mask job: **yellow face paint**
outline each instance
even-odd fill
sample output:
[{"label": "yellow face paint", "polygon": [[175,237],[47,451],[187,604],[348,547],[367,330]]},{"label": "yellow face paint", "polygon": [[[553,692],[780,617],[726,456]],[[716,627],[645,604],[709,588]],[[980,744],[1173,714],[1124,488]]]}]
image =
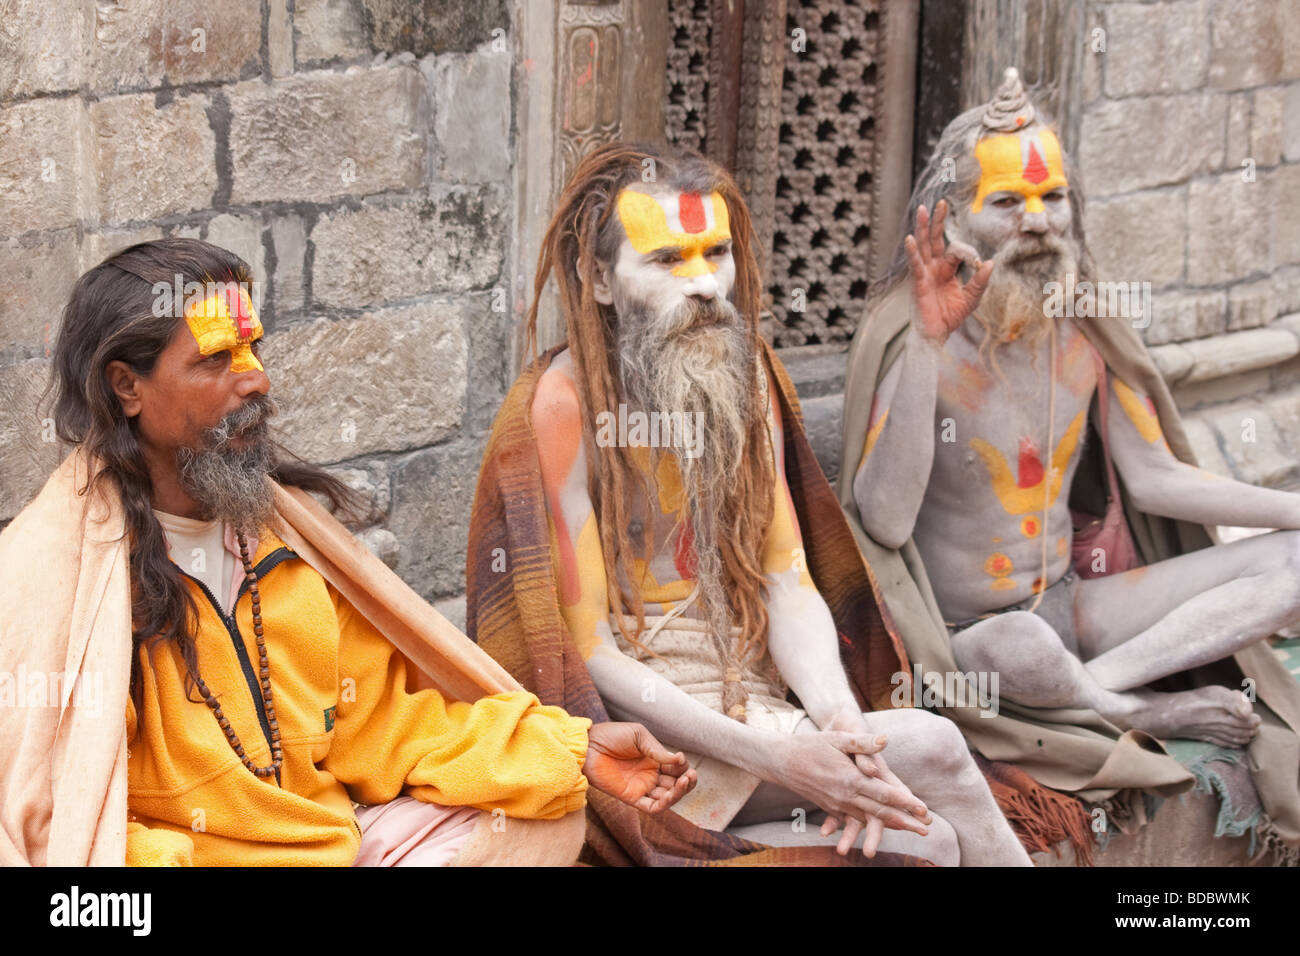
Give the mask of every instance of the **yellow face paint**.
[{"label": "yellow face paint", "polygon": [[1025,212],[1040,213],[1044,211],[1042,196],[1053,190],[1069,185],[1064,173],[1059,142],[1051,129],[1040,129],[1032,132],[996,135],[980,140],[975,146],[975,155],[981,167],[981,175],[976,196],[971,208],[972,213],[979,213],[987,195],[1004,191],[1018,193],[1026,198]]},{"label": "yellow face paint", "polygon": [[229,283],[202,301],[190,304],[185,311],[185,319],[202,355],[207,356],[228,350],[231,354],[230,372],[240,373],[254,370],[263,371],[263,366],[253,353],[250,344],[263,336],[263,328],[250,299],[242,288]]},{"label": "yellow face paint", "polygon": [[708,261],[704,255],[716,245],[730,239],[729,218],[725,200],[716,192],[703,197],[698,193],[682,193],[654,196],[631,189],[624,189],[617,200],[618,213],[629,240],[636,252],[643,255],[659,249],[668,248],[679,250],[683,261],[671,271],[674,276],[686,278],[717,271],[717,264]]}]

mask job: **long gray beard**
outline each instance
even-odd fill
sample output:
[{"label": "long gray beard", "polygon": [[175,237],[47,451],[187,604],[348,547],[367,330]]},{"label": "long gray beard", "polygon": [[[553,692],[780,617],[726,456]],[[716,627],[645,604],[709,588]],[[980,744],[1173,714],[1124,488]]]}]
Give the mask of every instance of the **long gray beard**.
[{"label": "long gray beard", "polygon": [[684,412],[686,421],[701,423],[702,435],[696,438],[699,455],[691,457],[678,453],[685,507],[692,534],[701,613],[721,645],[729,645],[733,623],[719,543],[731,530],[724,522],[740,513],[743,503],[735,501],[736,481],[745,456],[749,428],[755,414],[761,414],[755,355],[744,324],[731,302],[718,300],[688,301],[673,313],[657,316],[626,302],[619,310],[621,371],[627,396],[647,411]]},{"label": "long gray beard", "polygon": [[[1039,344],[1059,317],[1047,315],[1048,295],[1044,288],[1047,282],[1058,281],[1064,283],[1067,274],[1074,273],[1077,282],[1078,259],[1071,244],[1050,236],[1016,239],[1002,247],[995,257],[995,266],[988,286],[974,314],[987,333],[979,351],[984,355],[1010,342],[1022,342],[1036,358]],[[1029,258],[1039,253],[1047,253],[1036,258]]]},{"label": "long gray beard", "polygon": [[[263,395],[250,401],[202,434],[202,446],[196,449],[181,446],[176,453],[180,485],[198,505],[205,519],[219,519],[245,531],[256,531],[266,524],[273,509],[272,489],[266,480],[274,460],[266,422],[277,410],[271,397]],[[248,446],[242,450],[232,447],[231,440],[237,437],[245,439]]]}]

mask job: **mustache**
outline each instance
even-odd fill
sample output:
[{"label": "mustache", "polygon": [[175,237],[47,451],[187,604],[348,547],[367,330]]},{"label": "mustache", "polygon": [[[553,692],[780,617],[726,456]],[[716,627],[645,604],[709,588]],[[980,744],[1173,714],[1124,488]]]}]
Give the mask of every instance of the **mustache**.
[{"label": "mustache", "polygon": [[1060,257],[1066,255],[1069,251],[1068,245],[1056,236],[1042,236],[1018,238],[1009,242],[996,254],[995,261],[1000,265],[1014,267],[1018,264],[1042,256],[1053,256]]},{"label": "mustache", "polygon": [[239,408],[225,416],[219,423],[203,432],[204,446],[209,449],[224,449],[232,439],[239,438],[251,439],[260,442],[268,438],[269,430],[268,422],[278,411],[278,406],[269,395],[260,395],[251,399]]},{"label": "mustache", "polygon": [[661,332],[664,339],[685,335],[693,332],[720,327],[734,327],[738,322],[738,314],[734,306],[727,300],[715,298],[711,299],[698,299],[688,298],[665,318],[661,327]]}]

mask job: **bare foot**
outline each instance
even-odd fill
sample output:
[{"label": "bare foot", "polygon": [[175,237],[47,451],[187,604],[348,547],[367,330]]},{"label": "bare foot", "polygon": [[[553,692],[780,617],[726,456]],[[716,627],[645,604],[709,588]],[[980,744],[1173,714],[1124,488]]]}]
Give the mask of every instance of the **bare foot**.
[{"label": "bare foot", "polygon": [[1103,714],[1122,728],[1142,730],[1161,740],[1176,738],[1195,739],[1227,747],[1243,747],[1254,737],[1261,722],[1252,705],[1241,692],[1227,687],[1213,685],[1175,693],[1162,693],[1141,689],[1114,695],[1125,700],[1127,705],[1122,712]]}]

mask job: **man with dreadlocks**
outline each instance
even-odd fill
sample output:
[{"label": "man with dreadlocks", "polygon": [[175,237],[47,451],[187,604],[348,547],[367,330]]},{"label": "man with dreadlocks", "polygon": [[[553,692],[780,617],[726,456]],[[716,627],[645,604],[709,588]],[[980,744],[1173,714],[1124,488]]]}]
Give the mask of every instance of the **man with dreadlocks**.
[{"label": "man with dreadlocks", "polygon": [[[66,307],[54,355],[57,431],[75,448],[38,496],[0,536],[1,674],[61,675],[40,694],[0,707],[0,864],[441,865],[451,862],[570,863],[579,853],[587,781],[644,810],[657,813],[690,789],[694,775],[641,727],[591,722],[538,702],[355,541],[307,492],[347,505],[346,488],[319,467],[278,457],[266,429],[274,408],[259,352],[262,333],[246,264],[226,251],[195,240],[171,239],[134,245],[81,276]],[[83,689],[92,683],[100,690],[92,708]]]},{"label": "man with dreadlocks", "polygon": [[[996,718],[948,709],[983,754],[1019,763],[1045,784],[1100,799],[1130,787],[1167,795],[1190,779],[1146,737],[1193,739],[1228,749],[1250,746],[1271,835],[1294,849],[1300,840],[1295,731],[1300,714],[1298,688],[1261,640],[1300,621],[1300,496],[1218,478],[1195,467],[1170,394],[1134,329],[1145,316],[1105,314],[1113,298],[1096,279],[1083,237],[1083,184],[1049,125],[1010,69],[993,102],[964,113],[947,127],[911,198],[907,235],[858,332],[850,356],[840,497],[872,566],[896,585],[883,596],[917,668],[929,672],[998,673],[1005,706]],[[1288,529],[1212,547],[1202,524]],[[1217,661],[1224,665],[1189,686],[1149,688],[1151,682]],[[1258,692],[1254,707],[1240,688]]]},{"label": "man with dreadlocks", "polygon": [[[684,750],[699,773],[699,787],[678,805],[677,812],[698,825],[772,844],[831,844],[847,855],[861,836],[863,854],[901,850],[945,864],[1028,864],[1028,860],[952,723],[919,710],[864,711],[855,689],[879,709],[902,662],[874,610],[867,573],[799,426],[797,403],[784,371],[757,335],[760,285],[746,205],[726,172],[698,157],[671,157],[647,148],[614,143],[585,158],[562,194],[545,240],[535,287],[539,297],[553,273],[569,334],[567,346],[550,351],[511,392],[486,455],[470,542],[470,632],[504,661],[560,682],[558,699],[581,706],[586,677],[553,670],[568,655],[580,656],[607,710],[638,721]],[[502,596],[543,575],[550,581],[549,618],[505,606]],[[510,590],[491,567],[497,528],[504,526],[517,562]],[[528,501],[521,483],[496,477],[513,466],[542,493],[534,512],[515,517],[510,502]],[[503,637],[512,613],[532,632],[525,664]],[[550,529],[548,549],[518,546],[528,528]],[[495,494],[505,505],[504,522],[479,518]],[[565,632],[541,642],[535,632],[558,622]],[[852,686],[836,631],[854,662]],[[520,408],[527,408],[527,424],[510,424]]]}]

